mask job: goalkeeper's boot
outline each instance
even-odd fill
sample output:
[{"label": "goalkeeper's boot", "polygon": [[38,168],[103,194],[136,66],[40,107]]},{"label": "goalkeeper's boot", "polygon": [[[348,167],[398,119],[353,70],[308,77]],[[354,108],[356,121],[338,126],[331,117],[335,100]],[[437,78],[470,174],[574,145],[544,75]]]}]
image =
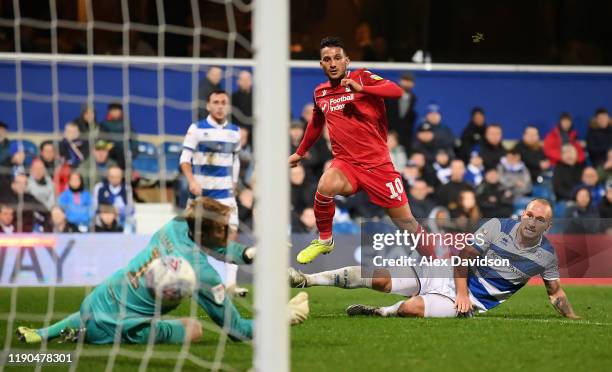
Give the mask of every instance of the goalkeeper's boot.
[{"label": "goalkeeper's boot", "polygon": [[308,317],[310,312],[308,299],[308,295],[305,291],[300,292],[290,300],[288,304],[289,312],[289,321],[291,325],[295,325],[303,323]]},{"label": "goalkeeper's boot", "polygon": [[246,297],[249,291],[247,288],[240,287],[236,284],[230,284],[226,289],[226,291],[230,296],[235,297]]},{"label": "goalkeeper's boot", "polygon": [[328,254],[334,250],[335,244],[333,240],[328,244],[320,242],[317,238],[316,240],[312,240],[311,244],[299,252],[297,256],[297,262],[301,264],[307,264],[313,261],[321,254]]},{"label": "goalkeeper's boot", "polygon": [[354,304],[347,307],[346,311],[347,315],[352,316],[356,316],[360,315],[365,316],[381,316],[380,309],[379,307],[370,306],[359,304]]},{"label": "goalkeeper's boot", "polygon": [[35,329],[32,329],[27,327],[19,326],[17,329],[16,334],[19,340],[24,343],[29,344],[36,344],[41,343],[42,339],[42,337],[37,333]]},{"label": "goalkeeper's boot", "polygon": [[306,275],[299,271],[291,267],[289,267],[288,271],[288,275],[290,287],[295,288],[303,288],[308,287],[308,284]]},{"label": "goalkeeper's boot", "polygon": [[74,343],[78,342],[80,338],[84,339],[86,330],[86,328],[75,328],[65,327],[60,333],[60,338],[57,343]]}]

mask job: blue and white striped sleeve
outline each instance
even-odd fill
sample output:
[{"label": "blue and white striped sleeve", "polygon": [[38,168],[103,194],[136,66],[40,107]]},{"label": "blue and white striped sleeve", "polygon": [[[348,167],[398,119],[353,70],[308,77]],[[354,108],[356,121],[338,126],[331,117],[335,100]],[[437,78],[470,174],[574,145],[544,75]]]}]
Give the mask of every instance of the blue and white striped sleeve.
[{"label": "blue and white striped sleeve", "polygon": [[192,157],[197,148],[198,142],[196,134],[197,128],[196,124],[191,124],[185,136],[183,143],[183,149],[181,154],[179,163],[187,163],[191,164]]},{"label": "blue and white striped sleeve", "polygon": [[496,240],[499,235],[501,231],[501,224],[500,220],[496,218],[492,218],[481,226],[475,233],[475,241],[473,246],[481,255],[485,253],[489,248],[491,243]]}]

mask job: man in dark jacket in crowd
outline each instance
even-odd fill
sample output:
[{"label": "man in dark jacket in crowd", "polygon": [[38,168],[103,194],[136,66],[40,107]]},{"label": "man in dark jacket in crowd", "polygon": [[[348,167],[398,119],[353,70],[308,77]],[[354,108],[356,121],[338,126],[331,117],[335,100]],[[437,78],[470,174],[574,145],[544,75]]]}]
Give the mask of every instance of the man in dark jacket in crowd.
[{"label": "man in dark jacket in crowd", "polygon": [[27,176],[24,174],[17,174],[13,179],[11,183],[11,188],[0,194],[0,204],[8,205],[14,209],[16,217],[14,223],[17,232],[33,232],[36,227],[40,228],[36,231],[48,231],[49,216],[49,212],[45,206],[27,191]]},{"label": "man in dark jacket in crowd", "polygon": [[450,165],[451,173],[449,182],[439,187],[436,194],[437,204],[448,208],[451,212],[458,207],[459,198],[461,191],[467,190],[474,191],[473,187],[468,183],[464,181],[465,171],[465,166],[462,160],[458,159],[454,159]]},{"label": "man in dark jacket in crowd", "polygon": [[436,206],[435,202],[428,197],[428,186],[426,182],[421,179],[417,179],[413,184],[410,189],[409,196],[409,203],[411,211],[415,218],[427,218],[429,215],[432,209]]},{"label": "man in dark jacket in crowd", "polygon": [[232,93],[231,101],[232,109],[231,122],[242,127],[245,126],[252,128],[253,123],[252,114],[252,105],[253,101],[252,88],[252,77],[250,72],[246,70],[242,70],[238,75],[237,84],[238,88],[239,89]]},{"label": "man in dark jacket in crowd", "polygon": [[604,108],[600,108],[596,112],[591,125],[588,130],[586,139],[587,147],[591,162],[595,168],[601,165],[606,161],[607,153],[612,147],[612,125],[608,111]]},{"label": "man in dark jacket in crowd", "polygon": [[9,150],[10,142],[7,137],[8,125],[5,123],[0,121],[0,164],[4,163],[9,157]]},{"label": "man in dark jacket in crowd", "polygon": [[545,156],[540,141],[538,128],[530,125],[525,128],[522,139],[514,148],[521,156],[521,160],[525,163],[531,175],[531,179],[534,184],[541,181],[540,177],[542,173],[549,170],[551,166],[550,161]]},{"label": "man in dark jacket in crowd", "polygon": [[222,89],[220,83],[222,79],[222,69],[217,66],[211,66],[207,71],[206,77],[199,82],[198,91],[198,119],[200,120],[204,119],[208,116],[208,112],[206,109],[206,105],[209,96],[211,92]]},{"label": "man in dark jacket in crowd", "polygon": [[428,123],[431,125],[434,136],[434,140],[437,150],[443,149],[453,156],[454,156],[455,135],[450,128],[442,123],[442,117],[439,104],[434,103],[430,103],[427,107],[426,115],[423,124]]},{"label": "man in dark jacket in crowd", "polygon": [[486,171],[484,181],[477,187],[477,199],[483,218],[492,218],[497,217],[501,218],[511,216],[513,209],[513,196],[511,191],[507,190],[501,185],[497,169],[493,168]]},{"label": "man in dark jacket in crowd", "polygon": [[483,108],[478,107],[474,107],[471,112],[471,119],[464,129],[461,136],[461,145],[458,154],[465,163],[469,162],[471,153],[476,145],[479,144],[484,136],[486,128],[486,121]]},{"label": "man in dark jacket in crowd", "polygon": [[507,153],[502,143],[503,135],[502,127],[498,124],[489,124],[485,131],[485,135],[479,146],[479,153],[483,160],[485,170],[497,167],[501,158]]},{"label": "man in dark jacket in crowd", "polygon": [[403,90],[402,96],[398,99],[389,100],[385,100],[387,111],[387,117],[389,130],[397,131],[399,138],[399,142],[408,152],[412,144],[413,136],[412,134],[416,117],[415,107],[417,98],[413,91],[415,85],[414,81],[414,77],[412,73],[407,72],[402,75],[398,84]]},{"label": "man in dark jacket in crowd", "polygon": [[434,140],[434,134],[432,125],[428,123],[424,123],[417,129],[416,137],[413,143],[412,148],[413,152],[419,152],[424,154],[426,159],[427,163],[433,163],[438,149]]},{"label": "man in dark jacket in crowd", "polygon": [[573,193],[575,186],[581,182],[582,170],[582,166],[578,162],[578,157],[575,149],[571,144],[567,144],[562,147],[561,160],[556,166],[554,170],[553,181],[553,188],[558,200],[568,201],[573,199]]},{"label": "man in dark jacket in crowd", "polygon": [[[114,145],[109,156],[123,169],[125,169],[126,160],[125,147],[127,146],[131,152],[132,159],[137,156],[137,149],[136,136],[132,129],[130,122],[124,118],[124,112],[121,104],[115,102],[108,105],[106,120],[100,123],[99,139],[106,140]],[[125,134],[127,131],[127,141],[125,141]]]}]

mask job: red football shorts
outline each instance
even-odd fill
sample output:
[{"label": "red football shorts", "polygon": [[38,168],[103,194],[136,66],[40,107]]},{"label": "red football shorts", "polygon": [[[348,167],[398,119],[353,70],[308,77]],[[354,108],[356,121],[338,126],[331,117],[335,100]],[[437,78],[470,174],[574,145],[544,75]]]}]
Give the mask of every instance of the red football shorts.
[{"label": "red football shorts", "polygon": [[340,159],[334,159],[330,167],[338,169],[345,175],[351,184],[355,193],[361,189],[367,193],[371,202],[384,208],[393,208],[400,207],[408,202],[401,175],[396,171],[391,163],[386,164],[373,168],[367,169]]}]

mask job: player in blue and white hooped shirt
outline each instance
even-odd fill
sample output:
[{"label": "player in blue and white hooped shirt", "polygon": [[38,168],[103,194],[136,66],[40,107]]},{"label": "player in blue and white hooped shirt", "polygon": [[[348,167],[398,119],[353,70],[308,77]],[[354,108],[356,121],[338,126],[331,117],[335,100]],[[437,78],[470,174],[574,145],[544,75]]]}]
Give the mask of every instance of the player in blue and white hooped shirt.
[{"label": "player in blue and white hooped shirt", "polygon": [[393,277],[386,268],[375,272],[372,278],[361,278],[361,267],[355,266],[314,274],[304,274],[293,269],[289,270],[290,284],[295,287],[304,287],[320,285],[353,288],[365,287],[384,292],[403,295],[410,298],[385,307],[379,307],[356,304],[346,308],[349,315],[399,316],[406,317],[454,317],[464,315],[471,315],[473,311],[485,312],[501,304],[519,290],[533,277],[539,275],[543,278],[551,303],[560,314],[571,319],[578,319],[560,285],[558,263],[554,249],[544,235],[552,223],[552,208],[545,199],[535,199],[529,203],[519,221],[508,219],[490,219],[475,234],[484,238],[473,247],[467,246],[458,254],[461,259],[485,258],[490,262],[507,260],[510,265],[468,266],[457,266],[445,268],[422,267],[404,270],[401,277]]},{"label": "player in blue and white hooped shirt", "polygon": [[[198,196],[206,196],[214,199],[232,208],[230,219],[230,240],[236,241],[239,221],[236,201],[234,193],[238,182],[240,163],[238,155],[240,150],[240,138],[239,127],[227,121],[230,105],[229,96],[224,90],[213,90],[207,98],[206,108],[209,114],[205,119],[191,124],[184,139],[182,153],[180,159],[180,167],[189,184],[190,200]],[[229,263],[225,265],[227,291],[234,294],[244,296],[249,290],[236,286],[236,279],[238,266]]]}]

